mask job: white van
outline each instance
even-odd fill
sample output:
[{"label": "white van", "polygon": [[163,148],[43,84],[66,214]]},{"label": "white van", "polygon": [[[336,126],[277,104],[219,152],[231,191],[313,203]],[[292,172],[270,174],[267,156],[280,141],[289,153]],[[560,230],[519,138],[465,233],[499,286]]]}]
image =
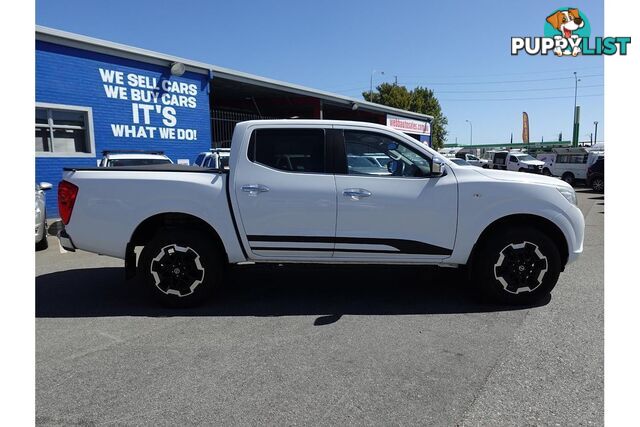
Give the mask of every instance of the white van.
[{"label": "white van", "polygon": [[490,169],[502,169],[501,165],[505,164],[500,155],[497,157],[500,157],[498,164],[494,164],[494,158],[497,153],[509,153],[505,150],[489,150],[484,152],[480,159],[483,163],[482,167]]},{"label": "white van", "polygon": [[537,158],[545,163],[543,169],[544,175],[559,177],[567,183],[572,184],[577,180],[586,180],[588,151],[583,148],[554,148],[552,152],[538,153]]}]

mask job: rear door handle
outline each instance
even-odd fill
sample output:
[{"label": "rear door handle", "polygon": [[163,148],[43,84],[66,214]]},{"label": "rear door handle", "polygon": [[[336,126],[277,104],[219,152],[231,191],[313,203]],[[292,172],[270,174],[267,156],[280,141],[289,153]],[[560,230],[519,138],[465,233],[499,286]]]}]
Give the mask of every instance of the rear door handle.
[{"label": "rear door handle", "polygon": [[354,200],[359,200],[365,197],[369,197],[373,194],[371,192],[365,189],[359,188],[348,188],[343,191],[343,195],[350,198]]},{"label": "rear door handle", "polygon": [[243,185],[241,188],[243,192],[247,192],[251,196],[255,196],[259,194],[259,193],[268,192],[270,189],[266,186],[259,184],[249,184],[247,185]]}]

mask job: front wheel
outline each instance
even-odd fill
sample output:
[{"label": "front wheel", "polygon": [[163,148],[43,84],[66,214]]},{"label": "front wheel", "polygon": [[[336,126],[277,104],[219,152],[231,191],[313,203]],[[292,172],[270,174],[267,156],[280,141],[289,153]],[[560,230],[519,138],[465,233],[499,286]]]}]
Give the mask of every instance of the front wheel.
[{"label": "front wheel", "polygon": [[528,227],[510,227],[503,230],[498,230],[483,243],[479,249],[478,257],[473,266],[473,278],[479,280],[479,286],[483,296],[494,302],[517,305],[533,303],[547,296],[556,284],[561,268],[560,254],[554,242],[545,234],[534,228]]},{"label": "front wheel", "polygon": [[544,168],[543,170],[543,174],[546,176],[552,176],[551,172],[548,168]]},{"label": "front wheel", "polygon": [[188,307],[196,305],[204,301],[221,281],[223,267],[222,256],[212,242],[196,230],[185,229],[177,230],[160,230],[156,235],[144,248],[140,256],[139,268],[139,275],[145,286],[155,298],[165,305],[173,307]]},{"label": "front wheel", "polygon": [[524,172],[527,170],[524,168],[520,168],[519,167],[518,172]]}]

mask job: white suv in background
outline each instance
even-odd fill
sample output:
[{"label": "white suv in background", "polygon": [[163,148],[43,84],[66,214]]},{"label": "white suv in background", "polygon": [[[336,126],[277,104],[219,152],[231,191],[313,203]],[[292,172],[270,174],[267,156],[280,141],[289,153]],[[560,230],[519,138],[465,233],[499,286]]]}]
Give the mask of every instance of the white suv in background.
[{"label": "white suv in background", "polygon": [[537,159],[545,162],[542,172],[546,175],[559,177],[563,180],[571,185],[577,180],[586,180],[588,153],[586,149],[578,147],[579,148],[555,148],[552,152],[540,153],[537,155]]},{"label": "white suv in background", "polygon": [[198,155],[194,161],[193,165],[208,168],[220,169],[221,165],[224,169],[228,169],[229,167],[230,148],[215,148],[210,150],[207,152],[203,152]]},{"label": "white suv in background", "polygon": [[100,167],[111,167],[134,166],[168,164],[173,164],[172,160],[161,151],[146,151],[142,150],[138,151],[134,150],[105,150],[103,153],[103,157],[98,165]]}]

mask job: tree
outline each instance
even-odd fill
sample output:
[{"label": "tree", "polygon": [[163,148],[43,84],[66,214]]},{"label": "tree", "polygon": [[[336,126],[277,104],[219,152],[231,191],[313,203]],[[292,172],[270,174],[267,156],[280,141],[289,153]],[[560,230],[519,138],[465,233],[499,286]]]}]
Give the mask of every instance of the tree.
[{"label": "tree", "polygon": [[447,136],[447,132],[446,128],[448,121],[446,117],[442,112],[439,102],[432,90],[418,86],[414,89],[410,91],[404,86],[386,83],[381,83],[371,95],[369,92],[363,92],[363,96],[365,100],[376,103],[419,113],[427,114],[433,116],[433,121],[431,127],[432,146],[437,149],[443,146]]}]

